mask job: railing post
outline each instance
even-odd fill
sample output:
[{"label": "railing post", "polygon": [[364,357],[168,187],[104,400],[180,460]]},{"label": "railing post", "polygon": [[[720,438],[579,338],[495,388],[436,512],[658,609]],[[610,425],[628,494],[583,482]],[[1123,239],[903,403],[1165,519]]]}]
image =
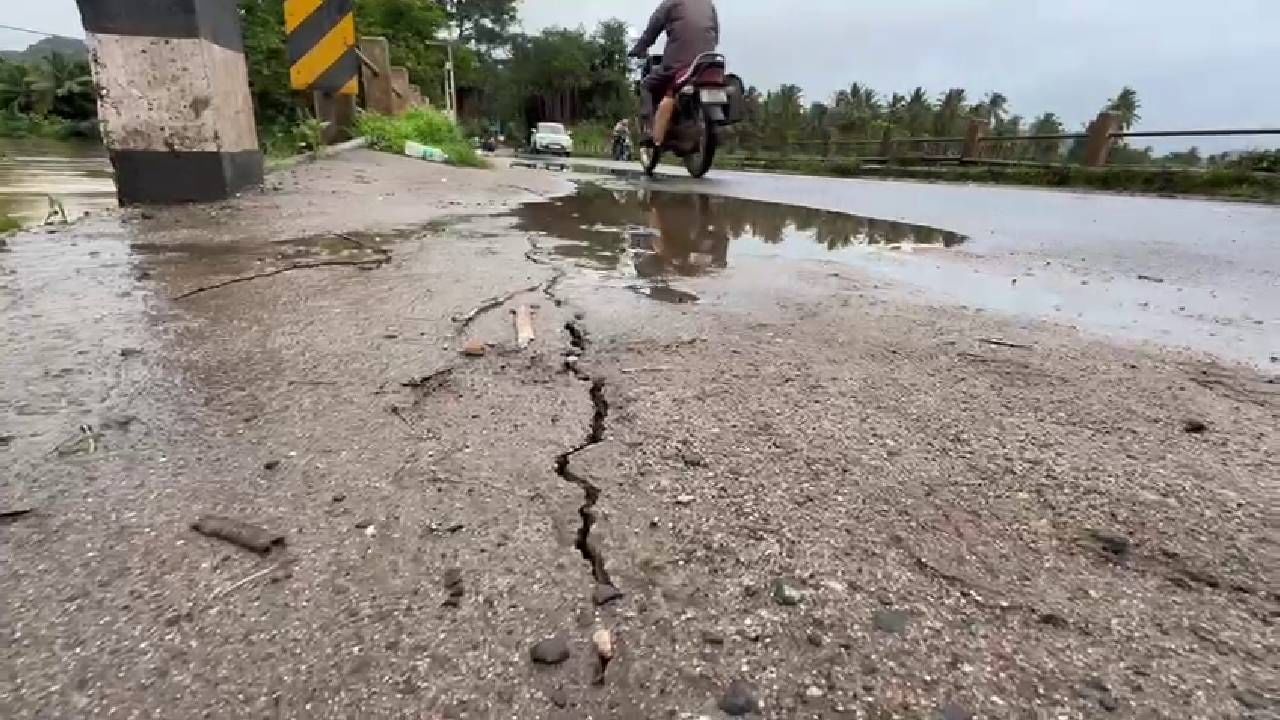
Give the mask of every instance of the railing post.
[{"label": "railing post", "polygon": [[887,125],[884,129],[880,144],[879,153],[885,160],[886,164],[890,162],[894,153],[893,128]]},{"label": "railing post", "polygon": [[1118,130],[1120,123],[1120,118],[1118,114],[1110,112],[1103,112],[1088,126],[1085,157],[1085,164],[1089,167],[1102,167],[1107,164],[1113,141],[1111,135]]},{"label": "railing post", "polygon": [[364,37],[360,39],[359,48],[372,67],[362,64],[362,82],[366,109],[372,112],[387,115],[393,114],[395,109],[393,98],[389,43],[388,39],[381,37]]},{"label": "railing post", "polygon": [[409,75],[407,67],[395,66],[391,68],[392,88],[392,100],[393,114],[398,115],[402,114],[410,107],[409,88]]},{"label": "railing post", "polygon": [[355,125],[357,104],[355,95],[338,94],[327,92],[317,91],[313,93],[314,116],[325,124],[321,134],[322,141],[326,144],[332,144],[349,139]]},{"label": "railing post", "polygon": [[961,160],[973,160],[981,157],[981,142],[987,131],[988,125],[987,121],[976,118],[971,118],[968,125],[961,156]]}]

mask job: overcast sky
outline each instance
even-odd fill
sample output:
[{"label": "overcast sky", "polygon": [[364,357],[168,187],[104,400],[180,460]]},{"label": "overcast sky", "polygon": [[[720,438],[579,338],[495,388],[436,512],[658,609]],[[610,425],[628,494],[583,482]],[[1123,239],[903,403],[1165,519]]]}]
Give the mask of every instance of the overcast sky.
[{"label": "overcast sky", "polygon": [[[1280,127],[1280,0],[752,0],[718,0],[724,50],[735,70],[749,83],[767,89],[788,81],[803,87],[809,100],[826,99],[836,90],[858,80],[886,93],[924,86],[935,95],[950,87],[964,87],[977,96],[998,89],[1010,98],[1013,112],[1029,116],[1053,110],[1075,127],[1087,120],[1125,83],[1137,87],[1143,102],[1143,128],[1186,129],[1197,127]],[[619,16],[638,30],[659,0],[524,0],[524,27],[534,31],[552,25],[590,28],[603,19]],[[0,23],[82,36],[74,0],[0,0]],[[0,29],[0,48],[23,48],[35,38]],[[1264,143],[1261,139],[1243,138],[1226,141],[1228,147]]]}]

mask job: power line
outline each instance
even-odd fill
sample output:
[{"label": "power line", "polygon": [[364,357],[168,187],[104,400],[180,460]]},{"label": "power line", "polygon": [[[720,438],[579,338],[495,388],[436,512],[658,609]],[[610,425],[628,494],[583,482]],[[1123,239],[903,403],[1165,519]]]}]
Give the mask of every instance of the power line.
[{"label": "power line", "polygon": [[80,39],[72,36],[46,32],[38,30],[23,27],[0,24],[0,29],[4,29],[52,38]]}]

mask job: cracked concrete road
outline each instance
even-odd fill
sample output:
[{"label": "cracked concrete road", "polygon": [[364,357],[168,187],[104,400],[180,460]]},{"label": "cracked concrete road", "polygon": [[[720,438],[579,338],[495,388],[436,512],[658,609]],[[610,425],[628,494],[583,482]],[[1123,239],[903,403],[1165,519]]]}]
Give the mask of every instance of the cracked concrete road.
[{"label": "cracked concrete road", "polygon": [[[1165,350],[1115,345],[1056,326],[901,301],[850,267],[744,258],[727,274],[688,280],[703,302],[695,306],[657,304],[543,253],[500,212],[514,203],[568,190],[557,177],[532,171],[456,171],[362,151],[271,177],[266,191],[223,205],[104,217],[55,234],[18,235],[0,255],[6,346],[0,361],[0,456],[6,464],[1,511],[32,510],[2,521],[0,709],[4,717],[605,718],[719,717],[727,687],[742,680],[768,718],[1274,718],[1278,709],[1277,430],[1280,408],[1274,377]],[[286,547],[264,558],[189,530],[204,513],[234,516],[286,534]],[[557,634],[571,654],[562,665],[533,665],[530,646]],[[601,626],[612,630],[617,650],[601,679],[590,637]],[[537,341],[516,348],[511,310],[531,307]],[[624,596],[596,607],[600,581],[611,582]],[[467,340],[489,344],[482,358],[459,354]],[[977,338],[1005,338],[1030,348],[992,347]]]}]

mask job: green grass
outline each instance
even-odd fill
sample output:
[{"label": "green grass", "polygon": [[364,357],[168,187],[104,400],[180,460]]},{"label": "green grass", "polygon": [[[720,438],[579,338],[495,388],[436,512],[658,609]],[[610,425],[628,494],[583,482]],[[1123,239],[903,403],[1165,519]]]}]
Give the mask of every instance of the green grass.
[{"label": "green grass", "polygon": [[357,133],[367,138],[372,148],[388,152],[402,153],[407,140],[442,149],[447,154],[452,164],[467,167],[486,167],[487,163],[479,156],[463,136],[459,128],[443,114],[426,108],[415,108],[400,116],[390,116],[373,113],[362,113],[357,120]]},{"label": "green grass", "polygon": [[8,214],[0,213],[0,236],[23,228],[23,223]]},{"label": "green grass", "polygon": [[30,137],[54,139],[90,138],[97,137],[97,121],[74,122],[51,116],[31,116],[9,111],[0,111],[0,138],[26,138]]}]

